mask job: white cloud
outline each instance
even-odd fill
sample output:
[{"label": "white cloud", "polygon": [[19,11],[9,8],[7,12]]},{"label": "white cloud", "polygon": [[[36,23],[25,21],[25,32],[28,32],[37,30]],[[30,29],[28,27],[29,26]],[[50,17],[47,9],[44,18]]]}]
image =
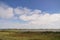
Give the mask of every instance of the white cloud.
[{"label": "white cloud", "polygon": [[0,18],[8,18],[6,19],[11,18],[13,17],[13,8],[10,7],[6,5],[0,5]]},{"label": "white cloud", "polygon": [[20,15],[22,14],[26,14],[30,13],[31,10],[27,8],[24,8],[18,7],[14,9],[15,14]]},{"label": "white cloud", "polygon": [[[43,14],[41,13],[41,14],[38,14],[38,13],[37,14],[32,14],[33,15],[27,16],[27,15],[22,15],[20,16],[20,19],[24,20],[24,21],[30,21],[27,23],[28,26],[27,28],[29,27],[29,28],[32,28],[33,29],[35,28],[35,29],[41,29],[42,28],[42,29],[59,29],[60,28],[60,14],[56,13],[56,14],[45,13],[45,14]],[[29,27],[30,26],[30,27]]]},{"label": "white cloud", "polygon": [[31,24],[40,24],[38,25],[43,24],[47,24],[52,22],[59,21],[60,19],[60,14],[43,14],[45,15],[41,14],[34,14],[29,16],[25,15],[20,16],[20,20],[21,19],[25,21],[30,21]]},{"label": "white cloud", "polygon": [[[43,12],[41,10],[38,10],[38,9],[32,10],[32,9],[28,9],[28,8],[20,8],[20,7],[18,7],[13,9],[12,7],[3,4],[3,5],[0,5],[0,18],[4,18],[2,20],[0,19],[0,28],[25,28],[25,29],[41,29],[42,28],[42,29],[60,29],[60,14],[57,13],[50,14],[50,13],[45,13],[43,14]],[[14,21],[14,22],[10,21],[10,20],[13,20],[13,19],[18,21],[18,18],[19,18],[20,20],[27,21],[25,23],[24,22],[21,24],[20,22],[16,22]],[[9,21],[8,19],[10,19]],[[11,19],[11,18],[13,18]],[[5,19],[7,19],[5,20]],[[17,15],[17,16],[16,16]],[[19,16],[18,15],[19,15]],[[18,17],[17,16],[18,16]],[[8,21],[7,20],[8,20]]]}]

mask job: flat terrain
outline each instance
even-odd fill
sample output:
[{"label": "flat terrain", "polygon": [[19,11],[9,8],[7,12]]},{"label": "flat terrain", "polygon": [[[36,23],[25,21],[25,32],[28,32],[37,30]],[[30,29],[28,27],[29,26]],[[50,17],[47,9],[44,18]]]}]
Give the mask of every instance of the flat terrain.
[{"label": "flat terrain", "polygon": [[41,32],[29,32],[31,31],[22,32],[19,30],[11,30],[7,29],[9,30],[0,30],[0,40],[60,40],[60,32],[50,32],[52,31],[48,32],[49,31]]}]

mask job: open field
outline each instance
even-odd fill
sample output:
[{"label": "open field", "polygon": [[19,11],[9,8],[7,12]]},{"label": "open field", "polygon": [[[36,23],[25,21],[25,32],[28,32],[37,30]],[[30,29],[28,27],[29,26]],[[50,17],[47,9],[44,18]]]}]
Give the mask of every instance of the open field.
[{"label": "open field", "polygon": [[9,30],[0,30],[0,40],[60,40],[60,32],[52,32],[50,31],[51,32],[46,31],[42,32],[32,32],[30,31],[22,32],[19,30],[11,30],[7,29]]}]

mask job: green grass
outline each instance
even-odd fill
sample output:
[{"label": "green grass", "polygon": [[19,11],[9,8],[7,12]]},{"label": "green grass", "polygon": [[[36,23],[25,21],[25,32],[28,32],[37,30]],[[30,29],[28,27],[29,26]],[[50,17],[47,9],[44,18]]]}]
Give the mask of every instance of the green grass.
[{"label": "green grass", "polygon": [[20,30],[0,30],[0,40],[60,40],[60,32],[20,32]]}]

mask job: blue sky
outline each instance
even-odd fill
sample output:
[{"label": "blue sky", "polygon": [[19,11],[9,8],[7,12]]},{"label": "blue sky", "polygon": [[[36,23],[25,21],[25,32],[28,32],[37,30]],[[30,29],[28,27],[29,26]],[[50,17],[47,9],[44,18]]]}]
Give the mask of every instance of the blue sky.
[{"label": "blue sky", "polygon": [[23,7],[25,7],[33,9],[39,9],[43,11],[53,13],[58,12],[59,14],[60,10],[60,0],[0,0],[0,2],[1,2],[5,3],[14,8],[18,6]]},{"label": "blue sky", "polygon": [[60,29],[60,0],[0,0],[0,29],[4,29],[7,28],[5,29],[10,28],[14,28],[21,29],[19,28],[24,29]]}]

